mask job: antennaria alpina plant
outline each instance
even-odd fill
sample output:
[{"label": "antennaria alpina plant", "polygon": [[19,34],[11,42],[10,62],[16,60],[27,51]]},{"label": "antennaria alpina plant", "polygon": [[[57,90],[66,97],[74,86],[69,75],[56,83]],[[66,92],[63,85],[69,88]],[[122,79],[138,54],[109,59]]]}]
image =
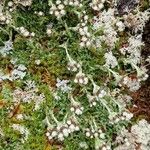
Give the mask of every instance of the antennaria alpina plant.
[{"label": "antennaria alpina plant", "polygon": [[141,150],[149,150],[149,125],[147,121],[143,119],[136,123],[133,113],[130,108],[133,107],[131,94],[139,90],[144,81],[149,77],[147,67],[149,64],[149,55],[145,60],[140,53],[145,43],[141,40],[145,24],[149,20],[150,12],[147,0],[141,1],[143,2],[126,0],[126,5],[121,0],[117,1],[105,0],[24,0],[2,0],[0,3],[0,121],[0,149],[5,150],[23,150],[49,150],[53,149],[74,150],[80,150],[84,149],[93,150],[134,150],[138,147]]}]

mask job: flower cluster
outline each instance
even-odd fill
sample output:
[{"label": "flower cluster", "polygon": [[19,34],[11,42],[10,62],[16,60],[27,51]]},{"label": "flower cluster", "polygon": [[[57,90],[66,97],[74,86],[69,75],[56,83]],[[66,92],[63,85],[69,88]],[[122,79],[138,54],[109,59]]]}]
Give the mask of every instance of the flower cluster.
[{"label": "flower cluster", "polygon": [[150,134],[150,124],[145,120],[143,119],[141,120],[136,124],[131,127],[131,131],[129,132],[128,130],[124,129],[122,129],[121,134],[117,136],[116,141],[116,143],[119,145],[114,149],[116,150],[120,150],[120,148],[125,147],[127,148],[125,149],[135,149],[139,146],[140,149],[142,150],[146,150],[150,148],[149,144],[150,140],[149,136]]},{"label": "flower cluster", "polygon": [[80,68],[80,64],[75,61],[71,58],[70,60],[69,58],[69,61],[67,65],[67,69],[70,71],[75,72]]},{"label": "flower cluster", "polygon": [[52,33],[52,24],[48,24],[47,27],[46,32],[49,37]]},{"label": "flower cluster", "polygon": [[98,16],[94,16],[93,19],[93,30],[97,31],[98,30],[99,30],[103,28],[103,35],[99,36],[99,38],[101,42],[104,41],[108,46],[108,47],[112,49],[115,45],[115,44],[117,41],[118,40],[117,35],[117,31],[115,29],[115,23],[118,22],[117,18],[115,18],[115,10],[110,8],[107,11],[105,10],[100,13],[99,14]]},{"label": "flower cluster", "polygon": [[15,70],[13,70],[8,74],[3,74],[5,73],[1,72],[0,78],[2,81],[6,80],[15,81],[13,80],[23,79],[25,77],[26,73],[26,69],[27,69],[24,65],[20,64],[18,65],[16,65],[14,69]]},{"label": "flower cluster", "polygon": [[14,0],[15,5],[16,4],[20,4],[25,7],[33,5],[32,4],[32,0]]},{"label": "flower cluster", "polygon": [[104,4],[106,0],[99,0],[101,1],[97,0],[92,0],[91,4],[90,2],[90,6],[91,6],[93,10],[98,11],[100,11],[104,6]]},{"label": "flower cluster", "polygon": [[131,129],[131,132],[134,137],[136,137],[136,142],[141,144],[141,149],[147,148],[149,147],[150,149],[149,141],[150,143],[150,125],[146,120],[142,119],[143,120],[140,120],[138,124],[133,125]]},{"label": "flower cluster", "polygon": [[54,116],[52,113],[53,118],[55,121],[57,125],[52,127],[51,124],[48,128],[48,129],[46,133],[46,135],[49,140],[56,139],[60,141],[62,141],[72,133],[80,130],[80,129],[77,122],[75,117],[74,116],[70,119],[64,122],[58,122],[58,121]]},{"label": "flower cluster", "polygon": [[87,93],[87,97],[89,102],[90,107],[92,107],[97,105],[97,101],[96,97],[92,95],[89,93]]},{"label": "flower cluster", "polygon": [[133,119],[133,114],[127,111],[123,111],[125,112],[122,112],[122,114],[118,114],[114,113],[109,116],[110,122],[111,124],[115,124],[121,121],[130,121],[131,119],[132,117]]},{"label": "flower cluster", "polygon": [[126,54],[128,55],[127,59],[128,59],[129,62],[130,60],[130,63],[138,64],[140,63],[141,53],[141,46],[142,46],[144,45],[142,41],[142,35],[140,34],[138,35],[129,37],[128,42],[128,44],[124,46],[120,49],[121,53],[125,55]]},{"label": "flower cluster", "polygon": [[83,0],[64,0],[64,4],[67,5],[71,6],[82,7],[83,6],[82,3]]},{"label": "flower cluster", "polygon": [[26,73],[26,69],[27,69],[24,65],[20,64],[21,65],[16,66],[14,70],[12,71],[10,76],[12,80],[21,79],[23,79],[25,77]]},{"label": "flower cluster", "polygon": [[137,33],[139,31],[143,31],[143,27],[145,26],[145,22],[149,19],[150,13],[148,10],[146,10],[142,12],[138,10],[136,11],[138,12],[135,16],[133,13],[129,13],[129,14],[123,16],[125,21],[125,25],[129,28],[132,28],[135,33]]},{"label": "flower cluster", "polygon": [[23,126],[22,126],[18,124],[13,124],[12,127],[13,129],[20,132],[21,135],[22,133],[23,137],[22,141],[24,144],[25,140],[26,142],[29,136],[29,130]]},{"label": "flower cluster", "polygon": [[34,32],[30,33],[28,30],[23,27],[17,27],[19,28],[15,28],[25,37],[31,37],[29,36],[34,37],[35,35],[35,33]]},{"label": "flower cluster", "polygon": [[71,99],[71,109],[70,107],[71,112],[75,112],[73,113],[77,115],[82,115],[84,108],[85,107],[81,106],[80,102],[75,101],[73,97],[71,95],[70,101]]},{"label": "flower cluster", "polygon": [[82,66],[69,55],[68,50],[66,44],[61,47],[65,48],[66,53],[68,61],[67,68],[67,69],[72,72],[77,72],[79,68],[80,70],[81,67]]},{"label": "flower cluster", "polygon": [[138,90],[140,87],[140,82],[135,78],[133,78],[133,79],[127,76],[127,77],[124,78],[123,83],[124,84],[129,88],[129,90],[133,92]]},{"label": "flower cluster", "polygon": [[10,14],[8,12],[5,14],[1,12],[0,13],[0,24],[9,24],[10,23],[12,18]]},{"label": "flower cluster", "polygon": [[90,46],[92,41],[91,40],[91,35],[89,31],[88,24],[87,26],[88,22],[88,18],[89,20],[88,14],[87,16],[85,11],[84,11],[82,16],[81,14],[81,22],[82,23],[78,24],[77,28],[79,33],[81,37],[80,42],[80,46],[83,47],[89,47]]},{"label": "flower cluster", "polygon": [[11,52],[12,49],[13,51],[13,43],[10,39],[9,41],[4,42],[4,48],[3,46],[0,50],[0,54],[1,53],[3,57],[4,55],[4,57]]},{"label": "flower cluster", "polygon": [[97,138],[98,137],[102,139],[106,138],[105,137],[105,134],[103,133],[101,129],[96,129],[96,130],[88,128],[86,130],[85,128],[85,133],[86,137],[93,138]]},{"label": "flower cluster", "polygon": [[14,5],[13,1],[9,1],[7,4],[9,12],[11,12],[15,9],[15,5]]},{"label": "flower cluster", "polygon": [[51,3],[50,6],[51,4],[50,13],[51,14],[52,14],[56,16],[57,18],[58,19],[59,19],[66,14],[65,7],[63,3],[59,0],[57,0],[55,4]]},{"label": "flower cluster", "polygon": [[69,80],[61,80],[58,78],[57,77],[57,81],[56,85],[57,89],[59,89],[64,93],[66,93],[70,91],[71,89],[72,88],[67,85],[69,82]]},{"label": "flower cluster", "polygon": [[18,88],[19,89],[14,90],[13,95],[13,102],[16,103],[21,103],[21,102],[25,103],[29,103],[33,102],[35,103],[35,107],[34,110],[38,110],[39,109],[42,102],[44,101],[45,97],[43,93],[39,94],[38,93],[38,89],[33,81],[28,81],[27,80],[26,85],[24,92],[23,90]]},{"label": "flower cluster", "polygon": [[88,84],[88,79],[84,73],[83,73],[81,69],[76,75],[74,81],[76,83],[81,84],[79,85],[84,85]]},{"label": "flower cluster", "polygon": [[106,60],[106,64],[105,65],[111,68],[113,68],[117,66],[118,64],[117,60],[115,56],[114,57],[111,51],[107,53],[105,53],[105,56],[104,56]]}]

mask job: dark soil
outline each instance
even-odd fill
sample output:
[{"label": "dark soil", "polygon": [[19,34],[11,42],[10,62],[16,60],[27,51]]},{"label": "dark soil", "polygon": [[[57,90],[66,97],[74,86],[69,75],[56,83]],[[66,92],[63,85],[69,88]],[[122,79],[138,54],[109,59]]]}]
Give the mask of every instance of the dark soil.
[{"label": "dark soil", "polygon": [[[133,100],[133,102],[136,106],[132,108],[131,107],[131,111],[136,115],[134,116],[138,118],[140,117],[144,118],[150,121],[150,65],[148,66],[147,66],[149,77],[147,81],[146,80],[138,91],[132,94]],[[145,45],[142,51],[142,57],[146,59],[149,55],[150,57],[150,20],[149,20],[146,25],[144,29],[143,38],[144,43],[145,41]]]},{"label": "dark soil", "polygon": [[120,16],[121,15],[128,13],[134,9],[138,4],[140,1],[138,0],[119,0],[117,5],[117,9]]}]

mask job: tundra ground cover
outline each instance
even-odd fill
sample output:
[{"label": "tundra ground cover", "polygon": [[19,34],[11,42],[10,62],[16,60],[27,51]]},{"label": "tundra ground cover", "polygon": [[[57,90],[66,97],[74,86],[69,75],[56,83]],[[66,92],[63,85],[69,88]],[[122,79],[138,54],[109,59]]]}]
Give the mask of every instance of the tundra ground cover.
[{"label": "tundra ground cover", "polygon": [[131,110],[137,107],[133,102],[131,95],[140,89],[141,85],[149,78],[147,67],[150,62],[150,56],[142,57],[141,51],[144,46],[142,38],[144,27],[149,18],[149,1],[145,0],[141,1],[131,0],[124,1],[106,0],[95,1],[85,0],[17,0],[9,1],[5,0],[0,2],[0,87],[0,149],[5,150],[49,150],[53,149],[76,150],[134,150],[138,149],[143,150],[150,150],[150,125],[143,117],[139,118],[135,118]]}]

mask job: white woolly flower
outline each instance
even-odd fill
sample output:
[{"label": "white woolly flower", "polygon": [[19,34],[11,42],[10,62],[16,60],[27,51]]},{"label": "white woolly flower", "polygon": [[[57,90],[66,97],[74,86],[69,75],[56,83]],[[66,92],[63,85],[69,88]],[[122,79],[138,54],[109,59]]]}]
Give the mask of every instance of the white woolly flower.
[{"label": "white woolly flower", "polygon": [[115,56],[114,57],[111,51],[107,53],[105,53],[105,54],[104,58],[105,56],[106,61],[105,65],[111,67],[109,68],[113,68],[117,66],[118,64],[118,62]]},{"label": "white woolly flower", "polygon": [[127,60],[129,63],[133,63],[135,65],[140,64],[141,60],[141,48],[144,44],[142,41],[142,34],[138,34],[140,35],[131,36],[128,40],[128,46],[121,48],[120,50],[124,55],[127,54],[128,54]]},{"label": "white woolly flower", "polygon": [[146,120],[142,119],[143,120],[140,120],[138,124],[136,124],[131,127],[131,132],[136,138],[136,142],[138,143],[146,146],[147,145],[150,143],[150,125]]},{"label": "white woolly flower", "polygon": [[139,81],[135,78],[132,79],[128,77],[125,77],[123,81],[124,84],[128,87],[130,91],[134,92],[138,90],[141,86]]},{"label": "white woolly flower", "polygon": [[85,150],[88,149],[88,146],[86,142],[80,142],[79,144],[80,148],[85,149]]},{"label": "white woolly flower", "polygon": [[5,57],[5,56],[11,52],[12,49],[13,51],[13,42],[9,40],[9,41],[4,42],[5,46],[4,44],[4,47],[0,48],[0,53],[3,54],[1,55]]},{"label": "white woolly flower", "polygon": [[58,78],[57,77],[57,81],[56,85],[57,89],[59,89],[64,93],[69,92],[72,88],[67,85],[69,82],[69,80],[61,80]]},{"label": "white woolly flower", "polygon": [[115,142],[118,146],[113,150],[123,150],[121,149],[126,150],[133,149],[133,150],[137,148],[138,146],[140,150],[149,150],[150,146],[149,147],[150,139],[150,124],[144,119],[141,120],[136,124],[131,127],[131,132],[130,132],[124,128],[121,131],[118,135]]},{"label": "white woolly flower", "polygon": [[70,99],[71,103],[70,111],[75,113],[77,115],[82,115],[84,108],[85,107],[81,106],[80,102],[75,101],[73,97],[71,95]]},{"label": "white woolly flower", "polygon": [[34,102],[35,104],[34,110],[38,110],[39,109],[41,104],[45,99],[45,95],[43,93],[39,94],[37,93],[38,91],[38,89],[33,81],[28,81],[27,83],[26,81],[26,86],[24,90],[17,88],[19,89],[14,90],[13,95],[13,102],[20,102],[29,103]]},{"label": "white woolly flower", "polygon": [[76,75],[74,81],[76,83],[81,84],[79,85],[84,85],[88,84],[88,79],[84,73],[80,70]]},{"label": "white woolly flower", "polygon": [[19,0],[15,1],[15,3],[23,5],[25,7],[33,5],[32,4],[32,0]]},{"label": "white woolly flower", "polygon": [[22,134],[24,136],[22,140],[23,144],[26,140],[27,141],[29,134],[29,130],[23,126],[22,126],[18,124],[13,124],[12,127],[13,129],[20,132],[20,134]]},{"label": "white woolly flower", "polygon": [[26,74],[26,69],[27,69],[23,64],[19,64],[21,65],[17,66],[17,68],[12,71],[11,74],[11,79],[14,80],[19,79],[23,79],[24,78]]},{"label": "white woolly flower", "polygon": [[118,31],[122,31],[120,32],[124,31],[125,27],[125,26],[122,21],[118,21],[116,24],[117,28],[118,26]]},{"label": "white woolly flower", "polygon": [[21,120],[23,120],[24,117],[23,114],[17,114],[16,117],[16,119]]}]

